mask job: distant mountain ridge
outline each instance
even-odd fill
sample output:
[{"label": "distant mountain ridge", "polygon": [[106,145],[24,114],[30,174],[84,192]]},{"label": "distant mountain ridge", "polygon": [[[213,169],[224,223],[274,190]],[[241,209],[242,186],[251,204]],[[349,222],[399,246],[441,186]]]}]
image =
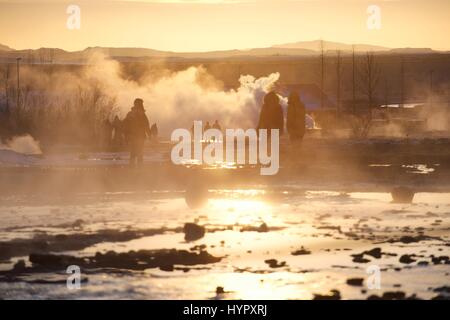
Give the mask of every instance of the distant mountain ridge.
[{"label": "distant mountain ridge", "polygon": [[[348,51],[352,51],[354,45],[356,52],[365,51],[374,51],[372,52],[381,51],[387,51],[391,49],[389,48],[380,46],[364,44],[348,44],[336,42],[328,41],[323,40],[323,46],[325,51],[334,50]],[[274,48],[297,49],[303,49],[319,51],[321,47],[321,40],[314,40],[312,41],[303,41],[297,42],[278,45],[273,46]]]},{"label": "distant mountain ridge", "polygon": [[0,44],[0,51],[10,51],[15,50],[5,45]]},{"label": "distant mountain ridge", "polygon": [[[11,59],[18,56],[38,63],[55,62],[84,61],[94,53],[101,53],[107,56],[119,59],[123,59],[166,58],[193,59],[216,59],[246,57],[263,57],[284,56],[289,57],[315,55],[319,53],[321,49],[321,40],[315,40],[311,41],[305,41],[276,45],[264,48],[255,48],[244,50],[227,50],[203,52],[178,52],[166,51],[144,48],[125,48],[103,47],[89,47],[83,50],[70,52],[62,49],[52,48],[47,48],[20,50],[15,50],[7,46],[0,44],[0,58],[6,58]],[[371,51],[379,53],[397,53],[416,54],[439,52],[428,48],[390,48],[379,46],[364,44],[354,44],[355,52],[362,52]],[[354,45],[329,41],[323,41],[323,48],[326,52],[338,50],[348,53],[352,51]]]}]

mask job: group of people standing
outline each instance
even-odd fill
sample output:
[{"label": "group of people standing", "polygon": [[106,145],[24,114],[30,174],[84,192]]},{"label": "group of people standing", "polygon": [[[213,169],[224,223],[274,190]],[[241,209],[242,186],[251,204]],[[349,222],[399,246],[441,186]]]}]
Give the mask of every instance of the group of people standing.
[{"label": "group of people standing", "polygon": [[[145,112],[144,105],[142,99],[136,98],[131,110],[122,122],[117,116],[111,126],[114,131],[114,140],[120,141],[124,138],[130,150],[130,165],[142,164],[143,158],[144,143],[146,138],[150,138],[155,135],[157,130],[156,125],[151,126]],[[280,130],[280,135],[284,134],[284,117],[283,112],[278,95],[272,91],[265,96],[261,110],[257,129],[276,129]],[[302,139],[305,133],[305,107],[297,93],[293,92],[288,99],[288,105],[286,127],[289,136],[292,141],[298,141]],[[215,129],[222,130],[218,120],[215,120],[214,124],[206,123],[204,130]]]},{"label": "group of people standing", "polygon": [[[218,120],[215,120],[215,121],[212,126],[209,121],[206,121],[206,123],[203,129],[203,131],[206,131],[210,129],[216,129],[220,131],[222,131],[222,128]],[[192,125],[191,130],[192,134],[194,131],[194,125]]]},{"label": "group of people standing", "polygon": [[124,119],[121,121],[117,115],[111,123],[109,119],[105,120],[103,127],[104,135],[103,133],[104,146],[110,147],[111,146],[119,148],[127,146],[130,151],[130,165],[141,164],[143,163],[143,156],[144,144],[147,137],[150,138],[157,137],[159,131],[155,123],[151,127],[145,112],[143,100],[139,98],[136,98],[133,106]]},{"label": "group of people standing", "polygon": [[[264,102],[261,109],[258,125],[258,129],[278,129],[281,136],[284,132],[284,117],[283,112],[278,95],[273,90],[264,96]],[[292,92],[288,99],[288,103],[286,127],[289,137],[292,141],[298,141],[304,138],[305,130],[305,120],[306,114],[305,107],[297,93]]]}]

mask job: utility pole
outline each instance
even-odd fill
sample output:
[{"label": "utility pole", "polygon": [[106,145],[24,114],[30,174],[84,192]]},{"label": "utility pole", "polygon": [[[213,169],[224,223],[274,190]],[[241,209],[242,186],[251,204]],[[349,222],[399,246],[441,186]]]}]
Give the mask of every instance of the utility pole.
[{"label": "utility pole", "polygon": [[386,75],[384,78],[384,93],[385,107],[387,108],[389,104],[389,90],[388,79]]},{"label": "utility pole", "polygon": [[355,45],[352,45],[352,109],[354,115],[356,111],[355,90]]},{"label": "utility pole", "polygon": [[429,100],[430,108],[432,108],[433,104],[433,76],[434,70],[431,70],[430,73],[430,93],[429,93],[430,95]]},{"label": "utility pole", "polygon": [[323,40],[320,41],[321,57],[321,95],[320,104],[320,108],[323,109],[324,105],[324,47]]},{"label": "utility pole", "polygon": [[401,89],[400,96],[400,103],[399,107],[402,108],[404,107],[404,95],[405,97],[404,88],[405,77],[404,72],[404,58],[402,55],[401,59],[401,63],[400,74],[401,77],[400,82],[400,91]]},{"label": "utility pole", "polygon": [[337,101],[336,107],[336,111],[337,115],[339,115],[341,103],[341,78],[342,74],[341,59],[342,61],[341,55],[341,51],[337,49],[336,54],[336,91],[337,89],[336,96],[336,103]]}]

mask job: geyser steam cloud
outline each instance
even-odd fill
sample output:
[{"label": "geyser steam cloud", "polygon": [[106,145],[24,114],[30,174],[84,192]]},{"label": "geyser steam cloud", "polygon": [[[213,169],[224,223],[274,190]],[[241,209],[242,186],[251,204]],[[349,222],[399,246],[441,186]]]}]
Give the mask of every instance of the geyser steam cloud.
[{"label": "geyser steam cloud", "polygon": [[[274,73],[258,79],[250,75],[240,76],[240,87],[235,90],[225,91],[216,79],[207,73],[204,67],[190,67],[185,70],[174,72],[164,71],[162,75],[144,77],[137,81],[126,79],[123,75],[119,62],[106,58],[102,55],[96,54],[90,58],[88,65],[81,74],[62,72],[47,76],[47,86],[42,90],[54,90],[63,99],[75,93],[78,87],[98,86],[103,93],[115,101],[116,107],[115,111],[120,117],[124,117],[131,107],[134,99],[138,97],[143,98],[146,110],[151,122],[157,122],[161,134],[167,136],[176,128],[190,128],[194,120],[213,121],[218,119],[223,127],[234,128],[248,128],[256,126],[261,101],[266,94],[280,77],[279,73]],[[36,75],[30,72],[30,76],[36,77]]]},{"label": "geyser steam cloud", "polygon": [[121,115],[124,116],[129,109],[135,97],[140,97],[144,99],[146,108],[151,122],[159,122],[161,131],[166,134],[177,128],[190,128],[194,120],[212,121],[218,118],[224,127],[239,127],[246,128],[255,126],[259,109],[259,105],[265,95],[281,76],[277,73],[257,79],[249,75],[240,77],[240,87],[236,90],[224,91],[213,77],[209,75],[203,67],[191,67],[185,70],[171,73],[158,79],[147,79],[140,83],[123,79],[120,74],[120,67],[118,62],[106,59],[101,56],[95,56],[91,61],[92,67],[88,69],[86,76],[97,80],[105,86],[106,91],[115,94]]},{"label": "geyser steam cloud", "polygon": [[29,135],[23,136],[18,136],[11,139],[7,141],[6,145],[0,144],[0,150],[10,150],[21,154],[32,155],[38,155],[42,154],[39,143],[34,138]]}]

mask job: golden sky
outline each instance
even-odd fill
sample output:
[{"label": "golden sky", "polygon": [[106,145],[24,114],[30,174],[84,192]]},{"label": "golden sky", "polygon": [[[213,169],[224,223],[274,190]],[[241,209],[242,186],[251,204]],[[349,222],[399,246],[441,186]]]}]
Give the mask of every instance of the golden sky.
[{"label": "golden sky", "polygon": [[[176,51],[202,51],[264,47],[290,42],[320,39],[349,43],[362,43],[394,47],[430,47],[435,49],[450,50],[450,0],[391,0],[377,1],[355,0],[150,0],[131,1],[81,0],[64,1],[60,0],[0,0],[0,43],[16,49],[47,47],[56,47],[68,50],[79,50],[90,46],[139,47]],[[69,30],[66,26],[68,15],[65,10],[69,4],[77,4],[81,10],[81,29]],[[368,30],[366,23],[368,18],[367,7],[372,4],[378,5],[381,9],[381,30]]]}]

